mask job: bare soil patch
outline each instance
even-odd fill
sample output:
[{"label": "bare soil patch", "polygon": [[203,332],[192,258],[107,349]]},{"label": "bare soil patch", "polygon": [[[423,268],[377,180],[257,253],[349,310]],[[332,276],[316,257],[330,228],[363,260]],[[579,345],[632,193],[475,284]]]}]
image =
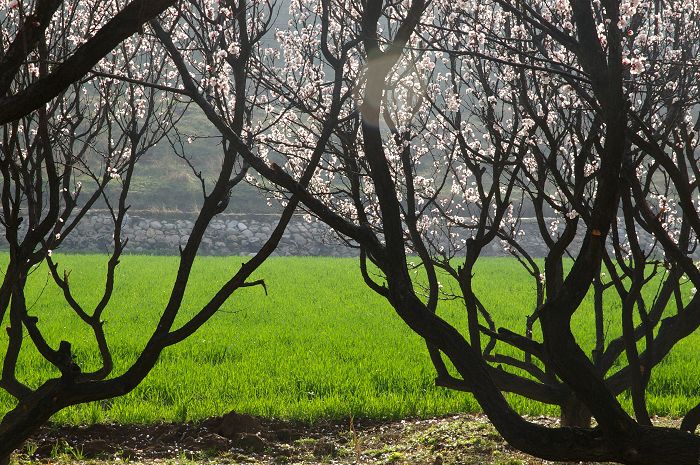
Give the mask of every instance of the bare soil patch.
[{"label": "bare soil patch", "polygon": [[[310,425],[296,422],[280,421],[233,413],[197,423],[146,425],[94,425],[82,427],[48,426],[36,435],[14,459],[20,465],[31,463],[110,465],[120,463],[155,464],[289,464],[322,464],[501,465],[552,464],[515,451],[506,444],[483,415],[457,415],[431,419],[418,419],[386,422],[370,421],[323,422]],[[544,416],[533,420],[547,424],[553,424],[557,421]]]}]

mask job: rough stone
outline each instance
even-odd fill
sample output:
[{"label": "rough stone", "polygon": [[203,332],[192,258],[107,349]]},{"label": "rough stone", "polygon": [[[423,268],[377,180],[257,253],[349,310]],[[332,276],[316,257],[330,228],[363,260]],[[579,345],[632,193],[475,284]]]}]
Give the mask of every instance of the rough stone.
[{"label": "rough stone", "polygon": [[[121,237],[130,239],[125,252],[174,255],[179,253],[178,245],[186,243],[193,225],[194,214],[138,212],[131,212]],[[224,214],[213,221],[203,240],[201,253],[213,255],[244,255],[256,252],[262,242],[266,241],[278,220],[278,215],[230,215]],[[296,255],[357,256],[357,249],[347,247],[322,223],[307,223],[300,214],[292,220],[274,254],[283,256]],[[113,223],[109,215],[98,211],[86,215],[57,250],[61,251],[106,253],[112,250]],[[519,226],[525,233],[520,239],[521,245],[534,257],[542,257],[547,248],[539,236],[537,224],[534,219],[524,218]],[[509,254],[499,242],[494,242],[484,249],[484,255],[504,256]],[[652,242],[648,235],[640,234],[640,242],[649,251]],[[8,245],[4,241],[4,232],[0,226],[0,249],[6,249]],[[571,250],[575,254],[582,242],[578,239],[573,242]],[[700,247],[694,254],[695,259],[700,258]],[[620,231],[623,243],[626,235]],[[20,227],[20,234],[26,232]]]}]

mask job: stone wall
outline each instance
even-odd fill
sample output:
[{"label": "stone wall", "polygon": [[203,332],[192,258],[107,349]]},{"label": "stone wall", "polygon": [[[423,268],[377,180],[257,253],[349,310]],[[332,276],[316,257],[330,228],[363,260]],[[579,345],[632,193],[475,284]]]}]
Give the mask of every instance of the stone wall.
[{"label": "stone wall", "polygon": [[[130,240],[126,252],[148,254],[178,254],[180,244],[184,246],[193,225],[194,215],[185,213],[166,213],[136,212],[128,215],[123,236]],[[200,250],[204,255],[247,255],[257,252],[276,225],[279,216],[272,214],[244,215],[224,214],[216,217],[211,223]],[[320,256],[357,256],[357,249],[349,247],[332,234],[327,226],[317,222],[307,222],[300,216],[295,216],[290,223],[275,253],[279,255]],[[106,252],[111,249],[112,223],[108,213],[91,211],[61,245],[61,251],[86,252]],[[543,257],[547,250],[539,235],[535,219],[522,219],[520,226],[524,233],[519,242],[533,257]],[[484,250],[483,255],[494,256],[507,255],[499,241],[495,241]],[[647,236],[641,236],[640,240],[646,249],[650,249],[651,239]],[[578,237],[570,249],[575,254],[581,244]],[[0,241],[0,249],[4,244],[4,233]],[[696,258],[700,258],[700,251],[696,251]],[[624,231],[619,232],[624,239]]]},{"label": "stone wall", "polygon": [[[130,253],[175,255],[179,253],[179,247],[185,245],[195,219],[194,214],[138,212],[128,214],[122,235],[129,240],[126,251]],[[205,255],[247,255],[256,253],[272,232],[279,217],[275,215],[232,215],[222,214],[213,219],[201,244],[200,252]],[[351,256],[356,254],[354,249],[340,245],[324,224],[306,222],[300,215],[292,219],[275,253],[279,255],[322,256]],[[79,224],[62,243],[60,250],[74,252],[106,252],[111,249],[113,230],[113,224],[109,215],[103,212],[91,212],[83,218]],[[0,248],[6,246],[4,235],[0,240]]]}]

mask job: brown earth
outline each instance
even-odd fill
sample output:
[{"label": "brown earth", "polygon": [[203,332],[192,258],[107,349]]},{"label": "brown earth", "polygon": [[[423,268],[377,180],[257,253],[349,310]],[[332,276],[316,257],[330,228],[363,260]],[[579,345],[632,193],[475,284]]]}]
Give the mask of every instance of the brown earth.
[{"label": "brown earth", "polygon": [[[82,427],[48,426],[36,435],[13,460],[18,465],[39,463],[59,465],[69,464],[113,465],[118,463],[191,465],[196,464],[320,464],[503,465],[552,464],[520,453],[508,447],[483,415],[459,415],[430,419],[418,419],[387,422],[365,421],[325,422],[311,425],[295,422],[278,421],[234,413],[223,416],[197,423],[146,425],[95,425]],[[550,426],[557,421],[544,416],[530,419]]]}]

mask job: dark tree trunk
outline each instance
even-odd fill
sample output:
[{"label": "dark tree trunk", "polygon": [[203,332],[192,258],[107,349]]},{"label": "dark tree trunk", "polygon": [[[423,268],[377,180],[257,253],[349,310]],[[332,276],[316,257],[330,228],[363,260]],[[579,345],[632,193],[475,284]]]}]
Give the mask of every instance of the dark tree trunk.
[{"label": "dark tree trunk", "polygon": [[700,403],[693,408],[689,411],[683,419],[680,427],[682,431],[686,431],[690,433],[694,433],[697,427],[700,423]]},{"label": "dark tree trunk", "polygon": [[592,415],[589,409],[579,400],[575,396],[571,395],[564,404],[560,405],[560,423],[562,427],[572,427],[589,428],[591,427]]},{"label": "dark tree trunk", "polygon": [[65,405],[59,405],[62,396],[63,382],[59,380],[52,380],[18,403],[14,409],[6,414],[0,423],[0,465],[7,465],[13,452],[19,449],[24,443],[29,438],[58,411]]},{"label": "dark tree trunk", "polygon": [[443,352],[453,363],[457,370],[464,379],[469,379],[475,396],[496,428],[513,447],[530,454],[550,461],[576,461],[615,462],[631,465],[698,465],[700,456],[700,437],[675,429],[640,425],[632,421],[624,424],[624,428],[583,428],[571,427],[549,428],[528,422],[515,413],[507,403],[492,380],[485,363],[459,332],[437,316],[425,310],[424,305],[404,280],[403,273],[388,273],[389,288],[392,293],[391,302],[401,318],[415,331]]}]

